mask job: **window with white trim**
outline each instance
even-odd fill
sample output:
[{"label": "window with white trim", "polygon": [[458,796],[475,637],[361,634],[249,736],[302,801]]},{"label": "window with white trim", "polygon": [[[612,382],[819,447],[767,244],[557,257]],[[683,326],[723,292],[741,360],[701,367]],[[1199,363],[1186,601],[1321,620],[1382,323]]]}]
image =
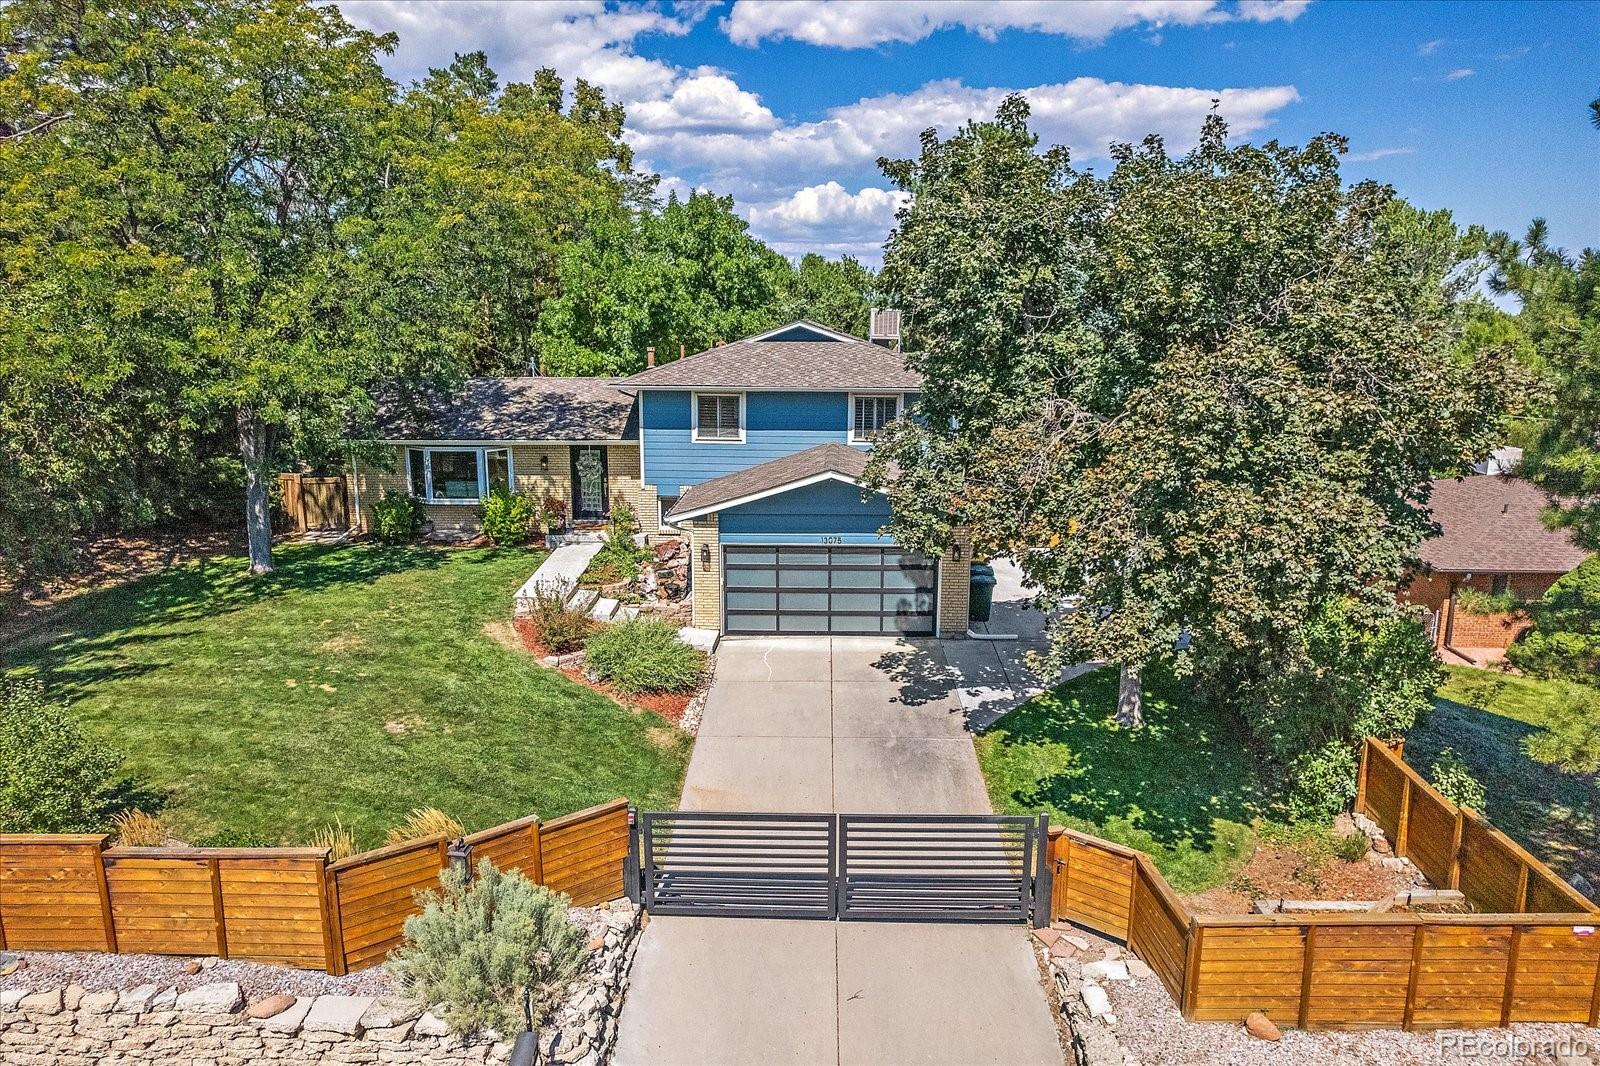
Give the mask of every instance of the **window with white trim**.
[{"label": "window with white trim", "polygon": [[850,439],[854,442],[868,442],[899,416],[900,396],[895,394],[859,395],[853,394],[851,398],[851,414]]},{"label": "window with white trim", "polygon": [[694,415],[693,440],[700,442],[730,443],[744,441],[743,414],[743,393],[696,393],[694,397]]},{"label": "window with white trim", "polygon": [[407,475],[411,494],[429,503],[450,504],[476,504],[496,489],[510,490],[513,484],[512,463],[509,448],[493,448],[421,447],[407,449]]}]

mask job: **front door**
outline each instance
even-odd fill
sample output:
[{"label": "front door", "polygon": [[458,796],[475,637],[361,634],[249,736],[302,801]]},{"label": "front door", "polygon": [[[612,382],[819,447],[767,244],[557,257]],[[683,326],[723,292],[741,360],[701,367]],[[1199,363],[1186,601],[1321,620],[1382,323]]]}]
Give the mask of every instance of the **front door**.
[{"label": "front door", "polygon": [[571,446],[571,466],[573,482],[573,501],[572,516],[574,520],[601,520],[607,516],[609,509],[607,486],[607,464],[606,449],[602,446]]}]

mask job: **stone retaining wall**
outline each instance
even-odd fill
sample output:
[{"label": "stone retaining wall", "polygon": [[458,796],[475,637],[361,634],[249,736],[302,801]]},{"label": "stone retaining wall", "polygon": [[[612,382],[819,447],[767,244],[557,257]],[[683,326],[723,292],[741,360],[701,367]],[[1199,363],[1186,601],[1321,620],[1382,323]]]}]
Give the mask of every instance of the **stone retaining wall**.
[{"label": "stone retaining wall", "polygon": [[[131,990],[88,991],[78,986],[38,989],[15,987],[0,990],[0,1062],[8,1066],[97,1066],[127,1063],[186,1063],[195,1066],[242,1066],[258,1062],[290,1064],[424,1064],[442,1066],[504,1062],[510,1057],[511,1037],[490,1032],[465,1038],[451,1033],[436,1013],[407,1000],[358,996],[269,997],[247,1007],[238,983],[220,981],[183,992],[146,985]],[[605,929],[590,942],[591,956],[565,1003],[541,1033],[541,1061],[583,1066],[596,1066],[609,1060],[640,923],[637,907],[619,900],[602,913]]]}]

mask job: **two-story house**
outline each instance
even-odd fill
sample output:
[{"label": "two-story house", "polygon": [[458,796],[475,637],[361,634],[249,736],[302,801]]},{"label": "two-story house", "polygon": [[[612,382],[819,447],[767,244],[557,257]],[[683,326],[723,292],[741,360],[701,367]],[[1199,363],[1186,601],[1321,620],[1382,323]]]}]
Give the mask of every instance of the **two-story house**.
[{"label": "two-story house", "polygon": [[874,433],[909,410],[921,383],[897,350],[801,320],[617,380],[543,378],[477,379],[431,414],[384,424],[384,442],[396,449],[393,469],[357,472],[362,512],[386,488],[401,488],[423,498],[435,519],[470,528],[482,496],[499,483],[570,500],[575,517],[603,518],[612,498],[632,501],[647,535],[685,537],[691,545],[693,624],[731,634],[954,634],[967,629],[969,559],[962,543],[938,559],[903,551],[886,532],[889,502],[861,482]]}]

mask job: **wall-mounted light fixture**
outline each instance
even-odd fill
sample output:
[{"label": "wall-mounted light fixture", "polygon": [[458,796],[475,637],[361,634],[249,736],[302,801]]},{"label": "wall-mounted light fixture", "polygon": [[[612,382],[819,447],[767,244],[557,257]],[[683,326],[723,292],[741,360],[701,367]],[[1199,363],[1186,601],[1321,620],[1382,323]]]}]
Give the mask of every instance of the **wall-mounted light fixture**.
[{"label": "wall-mounted light fixture", "polygon": [[960,561],[963,557],[963,550],[960,544],[958,543],[953,546],[953,557],[956,561]]},{"label": "wall-mounted light fixture", "polygon": [[545,454],[540,456],[540,463],[541,471],[548,472],[550,463],[548,454]]},{"label": "wall-mounted light fixture", "polygon": [[703,570],[708,571],[711,569],[711,552],[709,543],[702,543],[700,555]]}]

